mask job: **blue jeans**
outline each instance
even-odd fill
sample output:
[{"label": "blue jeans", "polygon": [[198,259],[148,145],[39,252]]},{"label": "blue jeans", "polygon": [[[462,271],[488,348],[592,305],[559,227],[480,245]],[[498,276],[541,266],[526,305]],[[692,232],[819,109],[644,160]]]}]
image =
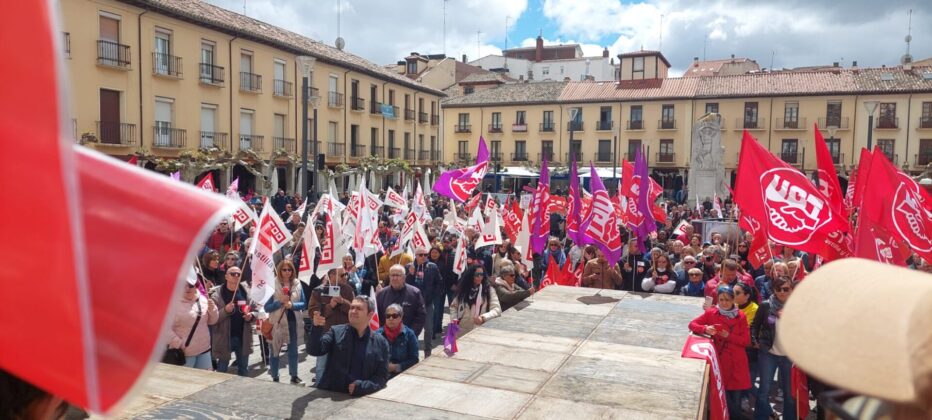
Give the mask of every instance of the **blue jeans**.
[{"label": "blue jeans", "polygon": [[[242,341],[242,337],[232,336],[230,339],[231,349],[231,353],[236,356],[237,375],[242,376],[247,376],[248,364],[248,357],[243,350]],[[230,364],[230,360],[218,359],[217,371],[224,373],[228,372],[228,368]]]},{"label": "blue jeans", "polygon": [[442,330],[442,320],[444,312],[444,305],[446,297],[446,293],[440,293],[434,300],[432,304],[434,309],[433,316],[433,330],[434,334],[440,333]]},{"label": "blue jeans", "polygon": [[[287,346],[288,365],[289,374],[293,377],[298,377],[298,353],[297,349],[298,345],[297,340],[297,333],[296,329],[290,326],[294,324],[289,324],[289,343]],[[276,380],[279,376],[279,357],[270,357],[269,374]]]},{"label": "blue jeans", "polygon": [[774,373],[779,370],[781,378],[785,378],[782,382],[783,398],[783,420],[796,420],[797,416],[795,405],[791,390],[790,371],[792,363],[787,357],[774,355],[763,349],[759,349],[758,362],[760,377],[760,386],[755,407],[755,420],[768,420],[772,412],[769,402],[769,397],[770,389],[774,381]]},{"label": "blue jeans", "polygon": [[195,356],[186,356],[185,366],[191,368],[210,370],[212,369],[212,365],[211,354],[210,350]]}]

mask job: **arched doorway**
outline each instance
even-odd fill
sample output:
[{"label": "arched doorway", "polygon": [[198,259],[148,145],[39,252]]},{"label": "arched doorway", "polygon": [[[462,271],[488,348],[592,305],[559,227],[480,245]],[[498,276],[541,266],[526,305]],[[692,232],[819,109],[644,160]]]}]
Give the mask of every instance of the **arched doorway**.
[{"label": "arched doorway", "polygon": [[240,164],[235,164],[232,169],[231,179],[239,179],[238,184],[238,190],[240,193],[247,194],[252,191],[256,191],[256,176],[247,168]]}]

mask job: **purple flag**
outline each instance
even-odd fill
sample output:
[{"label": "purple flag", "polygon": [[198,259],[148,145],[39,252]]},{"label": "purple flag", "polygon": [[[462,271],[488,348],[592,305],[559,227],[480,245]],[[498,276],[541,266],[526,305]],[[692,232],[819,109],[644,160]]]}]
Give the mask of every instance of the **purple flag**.
[{"label": "purple flag", "polygon": [[459,331],[458,320],[453,320],[455,321],[449,323],[448,327],[448,331],[444,339],[444,344],[443,348],[447,356],[452,356],[458,351],[456,339],[457,335]]},{"label": "purple flag", "polygon": [[531,223],[531,236],[530,241],[533,252],[541,254],[546,247],[549,237],[549,216],[548,212],[550,200],[550,191],[549,184],[550,180],[548,163],[546,159],[542,161],[537,188],[530,207]]},{"label": "purple flag", "polygon": [[477,154],[477,161],[476,165],[458,169],[446,171],[440,174],[432,189],[438,194],[449,197],[459,202],[464,202],[469,199],[473,190],[479,186],[487,172],[488,166],[489,152],[485,142],[484,138],[480,136],[480,142]]},{"label": "purple flag", "polygon": [[648,175],[648,171],[647,164],[640,150],[636,151],[635,170],[634,177],[639,180],[639,184],[637,204],[637,209],[644,217],[641,223],[635,229],[639,247],[642,253],[647,253],[645,241],[649,234],[656,231],[656,223],[652,211],[652,204],[649,198],[650,185],[651,180]]},{"label": "purple flag", "polygon": [[579,236],[587,243],[595,243],[604,254],[610,266],[615,265],[622,255],[622,245],[619,228],[619,221],[608,193],[594,166],[590,165],[591,176],[590,185],[592,196],[592,202],[585,220],[581,223]]},{"label": "purple flag", "polygon": [[579,180],[578,176],[577,163],[573,155],[570,170],[570,184],[568,198],[568,208],[566,225],[567,235],[574,243],[580,245],[582,244],[580,231],[581,221],[581,202]]}]

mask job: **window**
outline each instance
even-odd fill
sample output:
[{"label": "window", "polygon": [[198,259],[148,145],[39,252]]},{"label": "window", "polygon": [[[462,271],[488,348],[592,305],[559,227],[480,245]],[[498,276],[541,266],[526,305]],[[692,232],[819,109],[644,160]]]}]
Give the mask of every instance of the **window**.
[{"label": "window", "polygon": [[570,143],[570,155],[567,160],[574,160],[579,163],[582,159],[581,153],[582,149],[582,144],[581,140],[572,140]]},{"label": "window", "polygon": [[276,59],[273,63],[274,75],[274,95],[279,96],[290,96],[291,86],[290,88],[290,83],[287,83],[285,74],[286,64],[284,61]]},{"label": "window", "polygon": [[643,122],[642,118],[643,114],[642,105],[633,105],[630,109],[630,116],[628,130],[638,130],[643,129]]},{"label": "window", "polygon": [[840,147],[840,139],[831,137],[825,140],[826,144],[833,162],[835,165],[841,164]]},{"label": "window", "polygon": [[661,129],[671,129],[675,128],[675,118],[674,105],[670,104],[662,105],[661,125]]},{"label": "window", "polygon": [[462,125],[467,125],[469,122],[469,114],[467,113],[459,113],[458,116],[459,125],[464,126]]},{"label": "window", "polygon": [[492,116],[492,121],[490,129],[490,131],[494,131],[498,132],[501,131],[502,127],[501,122],[501,113],[499,112],[493,112],[491,118]]},{"label": "window", "polygon": [[603,162],[612,161],[612,140],[598,140],[598,149],[596,159],[596,161]]},{"label": "window", "polygon": [[783,128],[799,128],[799,106],[798,102],[785,102]]},{"label": "window", "polygon": [[895,165],[897,164],[897,157],[894,152],[895,139],[879,139],[877,142],[877,146],[891,162]]},{"label": "window", "polygon": [[160,28],[157,28],[155,32],[155,40],[154,65],[154,69],[157,74],[168,75],[177,75],[179,69],[173,67],[171,52],[171,32]]},{"label": "window", "polygon": [[642,141],[639,139],[630,139],[628,143],[627,159],[630,161],[634,161],[638,152],[642,150]]},{"label": "window", "polygon": [[469,143],[470,142],[462,140],[458,142],[458,146],[457,153],[461,156],[466,156],[468,153],[469,147]]},{"label": "window", "polygon": [[500,160],[501,156],[501,141],[491,141],[490,144],[491,148],[490,149],[490,155],[492,160]]},{"label": "window", "polygon": [[403,138],[403,142],[404,158],[407,159],[413,159],[414,157],[408,154],[413,150],[410,143],[411,137],[409,132],[404,132]]},{"label": "window", "polygon": [[572,117],[568,125],[568,130],[574,130],[579,131],[583,129],[583,111],[581,107],[573,107],[569,109],[569,115]]},{"label": "window", "polygon": [[[215,59],[215,43],[207,41],[202,41],[201,46],[201,54],[200,77],[201,81],[205,83],[215,83],[222,80],[222,76],[216,73],[218,73],[217,69],[214,65]],[[216,76],[221,76],[220,79]]]},{"label": "window", "polygon": [[108,144],[123,144],[124,137],[124,127],[121,116],[121,92],[116,90],[100,89],[100,107],[98,135],[101,143]]},{"label": "window", "polygon": [[381,156],[381,152],[379,146],[379,139],[378,128],[372,127],[370,130],[370,141],[371,153],[377,156]]},{"label": "window", "polygon": [[548,76],[549,74],[549,66],[545,66],[543,67],[542,68],[542,75],[544,76]]},{"label": "window", "polygon": [[659,144],[659,150],[657,158],[657,162],[670,163],[674,162],[674,139],[660,139]]},{"label": "window", "polygon": [[706,114],[713,113],[719,113],[719,104],[717,103],[706,103],[705,106],[705,112]]},{"label": "window", "polygon": [[464,86],[464,94],[470,94],[474,93],[474,86],[470,85],[466,85],[468,86]]},{"label": "window", "polygon": [[920,124],[920,128],[932,128],[932,102],[923,102],[922,105]]},{"label": "window", "polygon": [[644,58],[643,56],[641,57],[634,57],[633,60],[633,66],[632,71],[635,72],[643,72],[644,70]]},{"label": "window", "polygon": [[841,127],[842,117],[841,118],[842,105],[842,101],[828,101],[826,107],[826,116],[825,127]]},{"label": "window", "polygon": [[563,75],[564,73],[564,66],[561,65],[559,69],[560,69],[560,75]]},{"label": "window", "polygon": [[758,128],[758,102],[745,102],[744,111],[744,115],[743,128],[750,129],[754,129]]},{"label": "window", "polygon": [[[430,139],[430,144],[432,155],[438,148],[437,141],[437,137],[435,136],[431,136]],[[434,159],[433,156],[432,159]]]},{"label": "window", "polygon": [[387,130],[388,138],[388,150],[389,158],[399,158],[398,151],[395,146],[395,130]]},{"label": "window", "polygon": [[415,60],[411,60],[407,62],[407,68],[406,70],[407,74],[417,74],[417,63]]},{"label": "window", "polygon": [[798,139],[783,139],[781,147],[781,158],[784,162],[792,164],[797,164],[798,156]]},{"label": "window", "polygon": [[378,101],[378,86],[374,84],[370,84],[370,98],[371,106],[374,107],[377,105]]},{"label": "window", "polygon": [[920,139],[919,154],[917,158],[917,165],[924,166],[931,162],[932,162],[932,139]]},{"label": "window", "polygon": [[359,140],[358,136],[359,126],[355,124],[351,124],[350,131],[350,143],[354,156],[358,156],[357,149],[359,144]]},{"label": "window", "polygon": [[880,115],[879,119],[877,123],[877,128],[897,128],[896,107],[896,103],[880,103]]},{"label": "window", "polygon": [[526,140],[516,140],[515,143],[515,152],[513,160],[518,161],[527,161]]},{"label": "window", "polygon": [[338,92],[338,85],[339,83],[338,76],[334,75],[329,75],[328,80],[328,105],[337,107],[339,106],[343,106],[343,100],[342,96]]},{"label": "window", "polygon": [[286,122],[285,124],[286,119],[285,115],[281,114],[274,114],[274,118],[273,137],[283,138],[286,137]]},{"label": "window", "polygon": [[601,106],[599,113],[600,115],[597,130],[612,130],[612,106]]},{"label": "window", "polygon": [[[352,80],[351,83],[351,98],[354,100],[358,98],[359,96],[359,81],[357,80]],[[355,109],[356,104],[353,104]]]},{"label": "window", "polygon": [[542,120],[543,118],[543,123],[546,125],[552,126],[553,122],[553,111],[543,111]]},{"label": "window", "polygon": [[389,89],[388,96],[388,104],[394,106],[395,102],[395,93],[393,89]]},{"label": "window", "polygon": [[240,136],[240,150],[248,150],[259,149],[258,141],[253,135],[254,111],[247,109],[241,109],[240,116],[240,126],[239,130]]},{"label": "window", "polygon": [[515,124],[518,125],[526,125],[526,112],[524,111],[516,111]]},{"label": "window", "polygon": [[219,147],[216,130],[216,122],[217,106],[212,104],[201,104],[200,139],[200,148],[205,149],[213,147]]},{"label": "window", "polygon": [[243,51],[240,58],[240,86],[241,90],[258,92],[260,88],[260,77],[256,74],[253,73],[253,57],[251,53]]},{"label": "window", "polygon": [[542,149],[541,160],[553,161],[553,140],[544,140],[541,145]]},{"label": "window", "polygon": [[123,67],[130,65],[130,53],[127,47],[120,44],[121,37],[120,36],[120,16],[102,12],[99,16],[98,64]]},{"label": "window", "polygon": [[155,146],[161,146],[163,147],[171,145],[171,133],[173,126],[173,99],[156,97],[155,102],[155,137],[153,142]]},{"label": "window", "polygon": [[338,122],[330,121],[328,124],[328,141],[332,143],[338,142]]}]

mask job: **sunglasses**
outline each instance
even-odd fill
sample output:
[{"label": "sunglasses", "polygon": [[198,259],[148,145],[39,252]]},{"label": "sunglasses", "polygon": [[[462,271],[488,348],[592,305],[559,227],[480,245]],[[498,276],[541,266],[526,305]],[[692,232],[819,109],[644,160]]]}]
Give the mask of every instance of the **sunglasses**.
[{"label": "sunglasses", "polygon": [[425,256],[428,256],[428,254],[426,253],[419,253],[415,255],[419,257]]},{"label": "sunglasses", "polygon": [[696,274],[689,274],[690,277],[699,277],[703,275],[700,273]]},{"label": "sunglasses", "polygon": [[282,268],[281,271],[284,272],[293,272],[293,269],[289,268]]},{"label": "sunglasses", "polygon": [[227,274],[233,277],[240,277],[241,275],[241,273],[237,272],[231,272]]},{"label": "sunglasses", "polygon": [[697,262],[695,261],[683,261],[684,264],[694,264]]},{"label": "sunglasses", "polygon": [[394,314],[386,314],[386,318],[389,319],[396,319],[401,317],[401,315],[396,313],[392,313]]}]

